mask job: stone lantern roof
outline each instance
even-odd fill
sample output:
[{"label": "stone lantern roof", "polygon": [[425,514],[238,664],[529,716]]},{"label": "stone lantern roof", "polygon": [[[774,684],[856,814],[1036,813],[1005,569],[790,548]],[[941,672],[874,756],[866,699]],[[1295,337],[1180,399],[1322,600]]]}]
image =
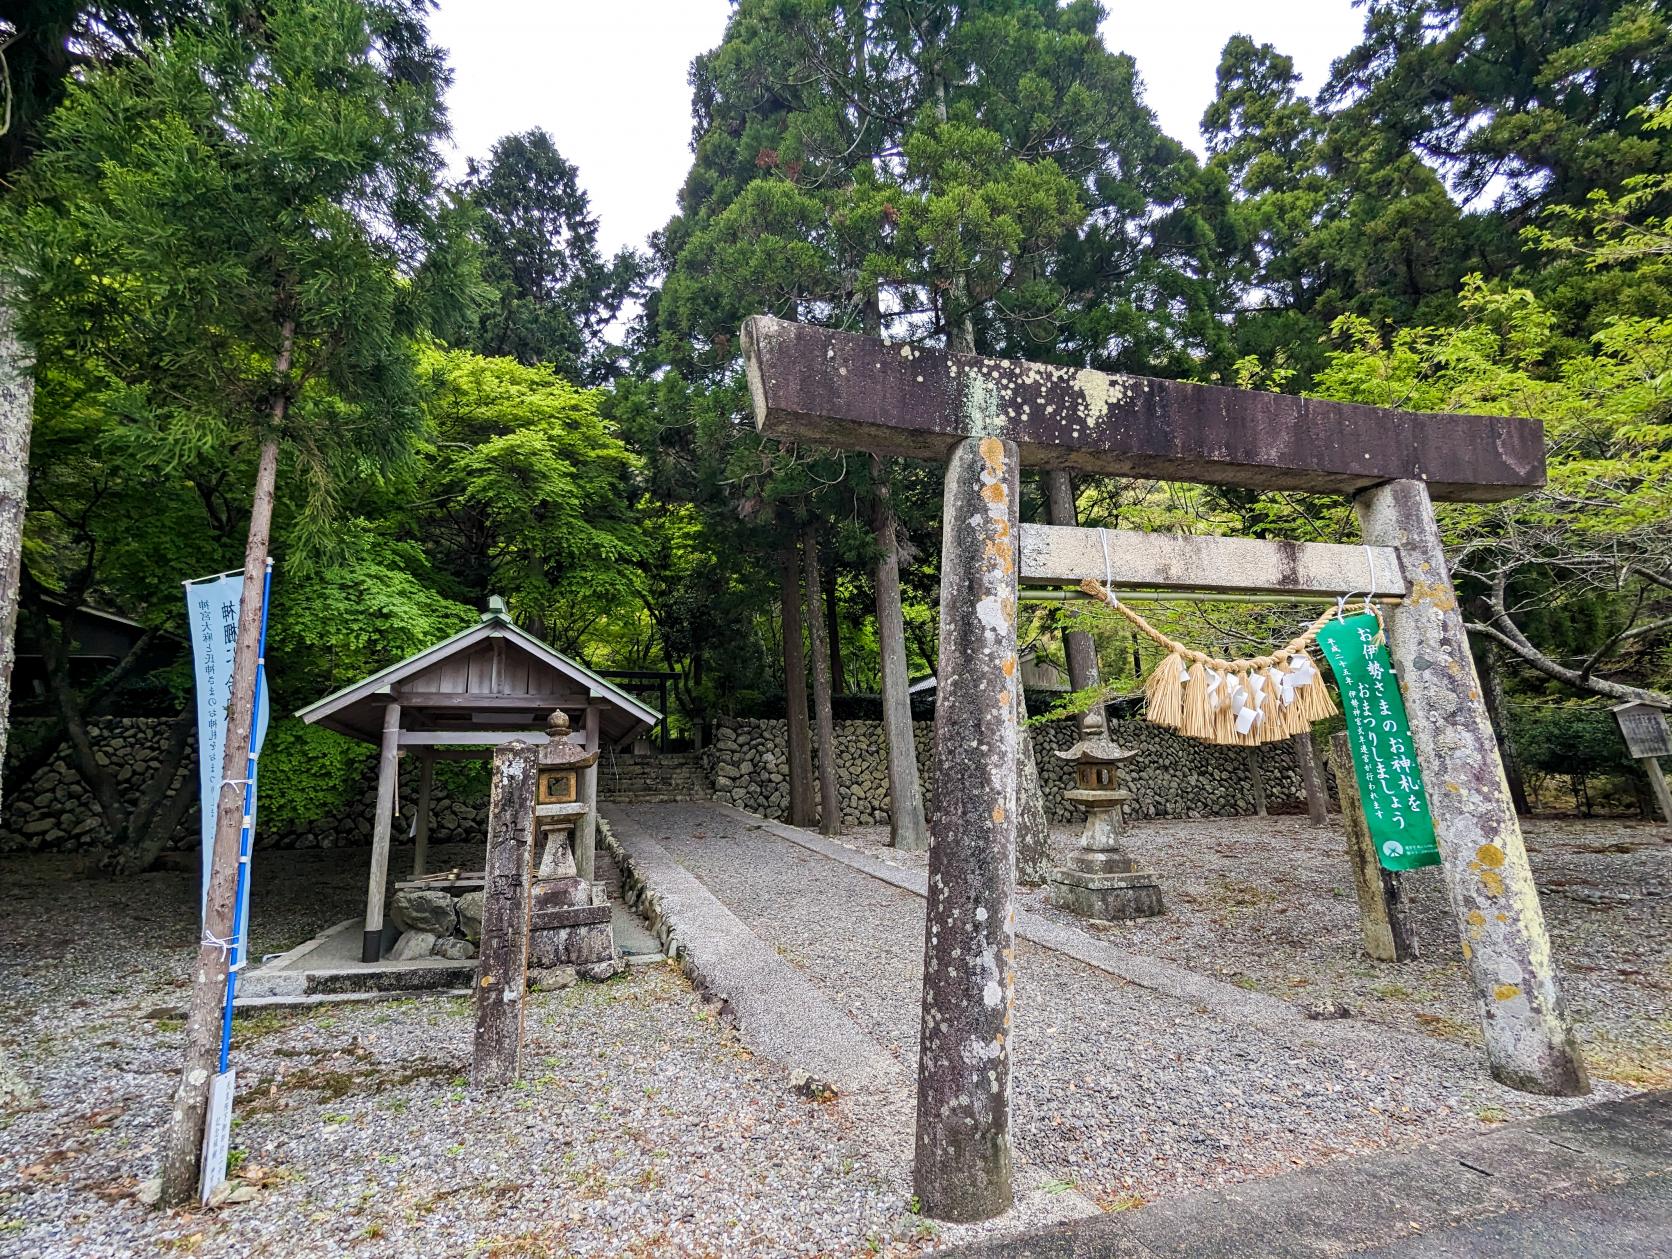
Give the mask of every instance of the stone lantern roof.
[{"label": "stone lantern roof", "polygon": [[1093,706],[1082,718],[1079,724],[1081,737],[1071,748],[1063,751],[1054,751],[1054,755],[1065,761],[1086,764],[1115,764],[1136,756],[1136,750],[1125,749],[1106,737],[1106,726],[1101,706]]},{"label": "stone lantern roof", "polygon": [[570,741],[571,724],[567,715],[562,709],[555,709],[549,718],[546,727],[548,742],[540,747],[538,763],[543,768],[555,767],[560,768],[582,769],[595,764],[600,754],[599,750],[588,751],[581,746]]}]

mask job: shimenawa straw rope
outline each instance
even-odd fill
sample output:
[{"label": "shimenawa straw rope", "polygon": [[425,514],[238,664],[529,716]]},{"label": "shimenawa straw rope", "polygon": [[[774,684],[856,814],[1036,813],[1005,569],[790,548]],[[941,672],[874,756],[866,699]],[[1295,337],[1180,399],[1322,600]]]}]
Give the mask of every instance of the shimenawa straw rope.
[{"label": "shimenawa straw rope", "polygon": [[1308,732],[1312,723],[1335,715],[1337,711],[1308,650],[1325,624],[1342,611],[1338,606],[1324,610],[1307,629],[1271,654],[1232,660],[1213,657],[1170,638],[1122,603],[1106,584],[1087,577],[1079,588],[1114,610],[1167,653],[1145,683],[1146,719],[1190,737],[1217,744],[1254,746]]}]

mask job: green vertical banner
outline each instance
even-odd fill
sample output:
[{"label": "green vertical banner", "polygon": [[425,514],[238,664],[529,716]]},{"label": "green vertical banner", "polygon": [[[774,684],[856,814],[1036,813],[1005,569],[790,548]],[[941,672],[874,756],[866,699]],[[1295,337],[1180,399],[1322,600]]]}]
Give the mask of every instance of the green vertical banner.
[{"label": "green vertical banner", "polygon": [[1420,770],[1416,762],[1406,713],[1376,615],[1366,613],[1332,619],[1318,635],[1319,645],[1337,681],[1346,722],[1346,730],[1366,821],[1382,867],[1400,872],[1441,862]]}]

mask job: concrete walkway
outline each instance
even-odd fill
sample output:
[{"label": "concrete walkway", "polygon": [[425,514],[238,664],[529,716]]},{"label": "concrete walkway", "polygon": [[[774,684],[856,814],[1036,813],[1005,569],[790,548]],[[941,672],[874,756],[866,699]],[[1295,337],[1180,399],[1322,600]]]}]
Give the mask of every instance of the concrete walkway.
[{"label": "concrete walkway", "polygon": [[[1475,1046],[1416,1035],[1401,1035],[1357,1021],[1312,1022],[1292,1005],[1104,944],[1076,930],[1021,915],[1011,1123],[1020,1167],[1109,1210],[1139,1200],[1152,1202],[1342,1157],[1483,1132],[1483,1118],[1530,1118],[1572,1105],[1515,1093],[1489,1081]],[[772,957],[770,985],[757,985],[751,962],[727,967],[728,1000],[758,998],[740,1020],[743,1039],[755,1047],[763,1026],[784,1033],[773,1042],[791,1066],[822,1050],[820,1037],[846,1038],[851,1025],[894,1062],[898,1077],[910,1083],[917,1058],[923,938],[922,876],[810,834],[710,803],[611,806],[604,811],[619,835],[640,835],[654,861],[638,872],[654,893],[680,888],[673,902],[711,900],[733,923],[711,937],[701,914],[678,926],[679,950],[695,956]],[[779,1020],[768,991],[784,981],[779,965],[813,987],[843,1018],[818,1030],[795,1014]],[[910,1139],[910,1110],[887,1121],[905,1130],[877,1136],[895,1146]],[[752,955],[740,947],[739,928],[759,943]]]},{"label": "concrete walkway", "polygon": [[654,888],[650,906],[659,919],[671,926],[683,947],[670,951],[684,954],[685,965],[700,988],[723,1005],[727,1018],[749,1029],[749,1040],[755,1049],[795,1066],[845,1092],[867,1092],[903,1082],[898,1067],[811,982],[771,950],[657,842],[616,806],[607,806],[605,815],[622,856],[624,881]]},{"label": "concrete walkway", "polygon": [[1361,1158],[1147,1208],[1107,1215],[945,1252],[967,1259],[1152,1259],[1167,1256],[1213,1259],[1353,1255],[1405,1259],[1541,1259],[1659,1259],[1672,1251],[1672,1091],[1572,1111],[1397,1155]]}]

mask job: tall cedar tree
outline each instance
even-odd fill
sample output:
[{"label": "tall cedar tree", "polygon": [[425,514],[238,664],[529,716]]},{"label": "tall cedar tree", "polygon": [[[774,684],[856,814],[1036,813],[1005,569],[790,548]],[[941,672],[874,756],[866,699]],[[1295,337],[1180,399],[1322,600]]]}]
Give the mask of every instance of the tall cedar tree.
[{"label": "tall cedar tree", "polygon": [[444,131],[439,57],[424,44],[413,45],[408,11],[347,0],[286,0],[261,7],[229,6],[73,86],[48,123],[46,147],[25,174],[15,240],[23,255],[27,327],[41,355],[76,364],[107,405],[127,417],[120,456],[163,469],[208,454],[258,449],[223,777],[205,922],[187,1028],[187,1048],[163,1165],[163,1201],[183,1204],[195,1193],[206,1096],[226,982],[226,953],[211,941],[230,936],[245,749],[249,738],[260,595],[276,476],[281,458],[323,509],[339,475],[406,457],[417,420],[412,334],[452,316],[471,279],[471,255],[451,242],[451,214],[436,194],[434,141]]},{"label": "tall cedar tree", "polygon": [[598,225],[575,167],[563,158],[547,132],[537,129],[500,138],[485,161],[470,163],[467,185],[470,200],[480,210],[485,279],[497,290],[497,300],[484,311],[472,344],[483,355],[513,357],[525,365],[548,364],[573,381],[603,383],[619,372],[619,351],[603,337],[642,276],[642,262],[632,250],[623,250],[606,263],[597,246]]}]

